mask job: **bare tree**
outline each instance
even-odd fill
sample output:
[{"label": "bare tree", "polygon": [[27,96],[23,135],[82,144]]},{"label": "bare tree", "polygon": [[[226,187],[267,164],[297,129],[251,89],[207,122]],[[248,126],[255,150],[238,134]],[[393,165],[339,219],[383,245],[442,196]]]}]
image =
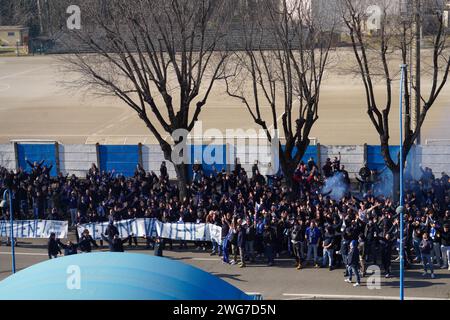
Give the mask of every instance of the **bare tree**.
[{"label": "bare tree", "polygon": [[33,0],[0,0],[0,25],[30,25],[35,20],[36,4]]},{"label": "bare tree", "polygon": [[[166,160],[172,162],[172,149],[175,144],[181,143],[181,138],[177,141],[164,138],[179,129],[192,130],[206,104],[215,83],[220,76],[226,57],[226,52],[218,51],[224,36],[223,28],[228,20],[224,9],[225,3],[211,0],[130,0],[124,1],[110,0],[106,7],[99,7],[100,2],[82,4],[83,30],[74,32],[72,37],[78,44],[71,43],[72,47],[79,48],[79,52],[64,59],[68,67],[82,76],[78,84],[91,89],[95,92],[114,95],[120,99],[137,114],[160,144]],[[187,164],[175,164],[175,168],[181,197],[185,197],[188,178]]]},{"label": "bare tree", "polygon": [[[425,66],[431,74],[431,88],[425,97],[423,88],[420,97],[422,104],[417,125],[413,129],[411,98],[411,94],[417,94],[414,79],[412,83],[406,69],[404,86],[405,120],[404,124],[405,132],[402,152],[404,161],[400,165],[400,152],[395,160],[389,152],[390,146],[390,118],[393,102],[393,82],[399,78],[398,64],[394,66],[393,62],[400,60],[402,64],[409,64],[409,52],[412,48],[414,39],[413,20],[413,14],[406,10],[402,11],[397,2],[379,0],[378,5],[381,9],[378,34],[370,37],[365,31],[366,24],[368,17],[366,11],[369,3],[365,1],[343,0],[344,20],[348,30],[359,70],[364,86],[366,97],[367,113],[380,138],[381,152],[386,165],[392,173],[394,178],[393,189],[394,200],[399,200],[399,183],[400,167],[405,168],[407,157],[411,150],[426,119],[428,113],[445,86],[448,78],[450,67],[450,54],[447,42],[448,38],[448,30],[444,26],[442,1],[434,0],[428,3],[432,3],[429,19],[433,26],[431,35],[423,39],[432,50],[432,65]],[[384,82],[385,92],[384,96],[376,95],[375,90],[375,84],[380,81]]]},{"label": "bare tree", "polygon": [[[228,94],[233,97],[242,101],[255,123],[265,130],[269,141],[274,138],[271,128],[283,135],[279,144],[280,164],[288,186],[295,190],[294,173],[310,143],[309,135],[319,116],[320,91],[325,71],[329,62],[329,55],[334,43],[333,38],[336,19],[333,13],[324,8],[312,8],[309,1],[302,0],[288,1],[263,0],[259,2],[259,6],[241,15],[243,20],[242,26],[245,48],[241,51],[234,52],[232,58],[235,63],[229,63],[226,81]],[[270,117],[264,118],[262,109],[267,104],[270,109]]]}]

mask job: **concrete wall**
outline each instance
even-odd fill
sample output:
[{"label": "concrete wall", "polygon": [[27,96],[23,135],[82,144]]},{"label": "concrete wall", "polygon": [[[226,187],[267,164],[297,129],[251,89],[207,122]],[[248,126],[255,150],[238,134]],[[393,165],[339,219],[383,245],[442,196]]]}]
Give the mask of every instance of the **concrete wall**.
[{"label": "concrete wall", "polygon": [[[159,171],[162,161],[165,161],[163,153],[159,145],[142,145],[142,165],[146,171],[154,171],[159,176]],[[170,178],[175,179],[176,175],[174,167],[172,163],[166,161],[168,172]]]},{"label": "concrete wall", "polygon": [[12,144],[8,144],[4,145],[0,145],[0,165],[10,170],[15,170],[16,168],[16,158],[15,154],[14,145]]},{"label": "concrete wall", "polygon": [[97,160],[96,145],[59,145],[59,149],[60,167],[61,171],[64,175],[68,174],[70,175],[74,174],[77,176],[82,177],[86,176],[87,173],[90,168],[92,163],[97,164]]},{"label": "concrete wall", "polygon": [[322,167],[326,161],[328,157],[333,161],[334,157],[339,157],[339,152],[341,155],[341,165],[344,165],[346,170],[349,172],[351,179],[355,173],[356,175],[364,163],[365,159],[364,146],[324,146],[320,146],[321,161]]},{"label": "concrete wall", "polygon": [[422,146],[418,148],[416,156],[417,158],[416,160],[418,165],[422,164],[422,167],[428,167],[432,169],[436,177],[440,177],[440,173],[443,172],[450,174],[450,146]]},{"label": "concrete wall", "polygon": [[[60,171],[64,174],[75,175],[84,178],[92,163],[98,164],[97,147],[94,145],[59,145],[59,157]],[[444,146],[424,146],[418,147],[409,159],[417,164],[413,171],[413,176],[420,177],[419,163],[424,167],[430,167],[437,177],[442,172],[450,173],[450,145]],[[351,178],[355,177],[365,160],[369,157],[364,146],[330,146],[320,145],[320,166],[322,167],[328,157],[332,159],[340,153],[341,155],[341,164],[345,166]],[[226,149],[227,169],[232,170],[234,167],[234,162],[235,158],[240,158],[241,162],[248,173],[251,177],[251,168],[255,160],[260,160],[260,168],[263,173],[267,166],[261,162],[270,162],[269,157],[259,150],[257,146],[249,145],[245,148],[236,148],[231,145],[227,145]],[[165,159],[159,145],[142,145],[142,165],[146,171],[153,171],[158,174],[161,163]],[[14,148],[14,144],[0,145],[0,165],[10,170],[16,169],[16,157]],[[311,146],[303,160],[306,161],[312,156],[317,162],[317,146]],[[171,163],[166,161],[170,177],[176,179],[175,169]],[[377,148],[372,148],[369,146],[366,148],[373,151]],[[369,160],[369,167],[372,165]]]}]

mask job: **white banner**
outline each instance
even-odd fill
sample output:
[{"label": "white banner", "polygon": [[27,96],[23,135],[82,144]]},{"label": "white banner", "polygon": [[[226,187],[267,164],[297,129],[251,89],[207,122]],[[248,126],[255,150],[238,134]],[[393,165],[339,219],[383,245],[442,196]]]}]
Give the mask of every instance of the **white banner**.
[{"label": "white banner", "polygon": [[[135,219],[116,221],[114,224],[118,229],[120,237],[125,238],[133,234],[135,236],[140,237],[149,236],[153,237],[157,236],[157,231],[156,224],[160,222],[155,219],[145,218],[140,219]],[[104,222],[102,223],[91,223],[78,226],[77,230],[80,237],[85,229],[87,229],[94,240],[101,240],[101,234],[104,234],[110,222]]]},{"label": "white banner", "polygon": [[[67,238],[68,230],[68,222],[66,221],[35,220],[15,220],[13,224],[13,232],[15,238],[49,238],[51,233],[54,232],[57,238],[62,239]],[[2,220],[0,222],[0,237],[9,237],[11,232],[10,221]]]},{"label": "white banner", "polygon": [[[180,223],[163,223],[155,219],[144,218],[140,219],[122,220],[113,223],[118,229],[120,237],[125,238],[132,234],[138,237],[142,237],[146,236],[153,237],[159,236],[166,239],[192,241],[210,241],[214,240],[219,243],[221,243],[221,227],[210,224]],[[80,237],[85,229],[87,229],[94,240],[101,240],[101,234],[104,233],[109,223],[105,222],[103,223],[91,223],[78,226],[78,233]]]}]

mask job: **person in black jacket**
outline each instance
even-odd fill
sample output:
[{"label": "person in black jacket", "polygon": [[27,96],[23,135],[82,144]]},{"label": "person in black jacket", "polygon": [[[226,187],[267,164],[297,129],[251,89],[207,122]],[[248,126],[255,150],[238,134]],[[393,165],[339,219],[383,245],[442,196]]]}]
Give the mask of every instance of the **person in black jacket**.
[{"label": "person in black jacket", "polygon": [[364,235],[365,241],[365,259],[367,263],[371,262],[376,265],[377,263],[378,249],[377,251],[378,245],[378,239],[379,229],[377,223],[377,218],[372,218],[374,219],[369,220],[368,224],[365,227]]},{"label": "person in black jacket", "polygon": [[382,238],[380,239],[381,251],[382,264],[384,268],[385,272],[385,277],[388,278],[390,277],[391,268],[392,252],[393,247],[396,240],[392,238],[391,234],[386,232]]},{"label": "person in black jacket", "polygon": [[59,246],[58,241],[56,238],[56,234],[55,233],[51,233],[50,238],[49,237],[47,248],[48,246],[48,255],[49,259],[56,258],[57,258],[58,254],[62,254],[62,253]]},{"label": "person in black jacket", "polygon": [[246,235],[246,227],[241,224],[241,220],[238,220],[237,227],[237,245],[239,250],[240,260],[241,260],[239,264],[241,269],[246,267],[245,259],[245,255]]},{"label": "person in black jacket", "polygon": [[64,249],[64,256],[66,256],[73,255],[78,253],[77,248],[78,248],[78,244],[71,242],[73,241],[68,241],[67,244],[64,244],[58,240],[58,243],[60,247]]},{"label": "person in black jacket", "polygon": [[91,235],[90,237],[89,230],[85,229],[83,232],[83,233],[79,240],[78,244],[81,251],[81,252],[86,253],[90,253],[92,250],[92,245],[96,248],[98,248],[98,246],[94,239],[93,239]]},{"label": "person in black jacket", "polygon": [[327,261],[328,262],[328,266],[330,271],[332,271],[334,266],[334,248],[335,238],[334,231],[331,226],[330,226],[326,228],[326,230],[323,242],[323,261],[322,266],[324,269],[327,265]]},{"label": "person in black jacket", "polygon": [[111,240],[110,240],[103,234],[101,234],[103,240],[108,243],[110,251],[113,252],[124,252],[124,249],[123,244],[129,241],[130,237],[132,237],[132,235],[131,235],[123,240],[122,240],[118,234],[114,235],[113,239]]},{"label": "person in black jacket", "polygon": [[433,249],[433,244],[429,237],[427,233],[423,233],[423,238],[419,246],[423,264],[424,270],[423,276],[427,276],[428,272],[429,268],[431,273],[431,278],[435,278],[434,272],[433,263],[431,256],[431,253]]},{"label": "person in black jacket", "polygon": [[255,260],[255,255],[254,246],[256,235],[256,221],[252,223],[251,217],[247,217],[246,221],[247,225],[245,229],[246,233],[245,249],[246,257],[252,264]]},{"label": "person in black jacket", "polygon": [[356,240],[353,240],[350,244],[350,250],[349,250],[346,263],[347,263],[347,266],[349,277],[348,279],[345,279],[345,282],[351,283],[353,274],[353,272],[356,276],[356,282],[353,287],[356,287],[360,285],[359,264],[359,255],[358,244]]},{"label": "person in black jacket", "polygon": [[273,228],[270,223],[266,223],[264,226],[263,236],[263,240],[264,250],[268,263],[268,266],[273,266],[274,262],[274,244],[276,239],[275,238],[275,232]]},{"label": "person in black jacket", "polygon": [[108,226],[107,226],[104,234],[108,239],[109,242],[113,242],[112,241],[116,235],[120,235],[119,234],[118,228],[114,225],[114,221],[112,216],[109,217],[109,222]]},{"label": "person in black jacket", "polygon": [[303,224],[303,220],[299,217],[298,219],[294,221],[294,224],[291,230],[290,236],[294,254],[296,261],[296,266],[297,270],[303,269],[302,268],[302,264],[304,255],[303,244],[304,246],[305,229]]}]

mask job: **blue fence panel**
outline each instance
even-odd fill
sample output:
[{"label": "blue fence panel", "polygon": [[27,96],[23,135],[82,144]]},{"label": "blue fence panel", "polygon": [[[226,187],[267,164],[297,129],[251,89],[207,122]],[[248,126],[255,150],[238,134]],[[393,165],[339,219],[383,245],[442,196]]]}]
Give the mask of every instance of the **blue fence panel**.
[{"label": "blue fence panel", "polygon": [[[304,155],[303,156],[302,160],[305,164],[311,158],[313,158],[317,165],[318,163],[317,150],[317,146],[315,146],[309,145]],[[297,151],[297,147],[294,147],[292,152],[292,156],[294,156]],[[285,149],[285,146],[282,146],[283,150]]]},{"label": "blue fence panel", "polygon": [[[368,146],[367,151],[367,159],[368,165],[370,169],[382,170],[386,168],[385,162],[381,153],[381,146]],[[391,146],[390,149],[390,154],[394,162],[398,162],[399,146]]]},{"label": "blue fence panel", "polygon": [[43,159],[44,161],[43,165],[48,166],[46,167],[53,166],[50,172],[51,176],[57,176],[56,159],[56,148],[55,144],[18,144],[17,146],[19,166],[29,173],[31,171],[31,167],[27,162],[27,161],[32,163],[36,162],[40,163]]},{"label": "blue fence panel", "polygon": [[114,170],[116,174],[120,174],[128,177],[133,176],[136,168],[137,164],[139,164],[139,146],[129,145],[120,146],[112,145],[103,145],[99,146],[100,168],[103,171],[110,171]]},{"label": "blue fence panel", "polygon": [[209,175],[214,172],[213,167],[219,172],[223,169],[227,169],[227,163],[226,145],[191,145],[191,164],[189,167],[189,177],[192,178],[193,176],[193,172],[192,165],[196,163],[201,163],[203,171],[205,175]]}]

